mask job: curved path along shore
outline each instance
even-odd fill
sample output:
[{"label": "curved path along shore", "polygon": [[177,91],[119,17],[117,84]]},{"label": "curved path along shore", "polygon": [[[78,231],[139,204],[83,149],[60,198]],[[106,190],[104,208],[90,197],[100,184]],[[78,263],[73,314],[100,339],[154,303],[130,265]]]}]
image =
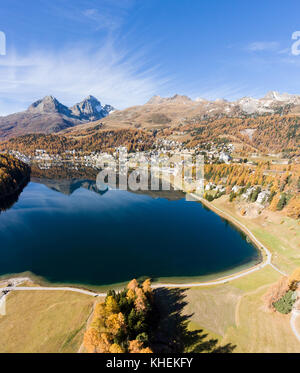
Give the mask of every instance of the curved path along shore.
[{"label": "curved path along shore", "polygon": [[211,204],[207,202],[202,198],[194,194],[191,195],[207,206],[213,211],[217,212],[223,216],[227,217],[229,221],[231,221],[238,227],[242,228],[243,231],[247,233],[250,239],[254,242],[257,247],[263,249],[266,255],[267,255],[267,259],[265,263],[266,265],[268,264],[281,274],[285,276],[286,275],[288,275],[282,271],[272,264],[271,259],[272,259],[272,255],[270,251],[266,248],[266,246],[261,243],[247,227],[240,222],[235,218],[224,211]]},{"label": "curved path along shore", "polygon": [[96,297],[101,296],[106,296],[106,293],[97,293],[90,291],[78,288],[68,287],[47,287],[31,286],[26,287],[20,286],[11,286],[0,289],[0,291],[28,291],[70,291],[92,296]]},{"label": "curved path along shore", "polygon": [[282,271],[278,268],[272,263],[272,254],[254,235],[250,230],[236,219],[230,215],[209,203],[202,198],[193,193],[190,195],[197,200],[201,202],[208,207],[213,211],[218,213],[222,216],[227,217],[229,221],[233,222],[237,227],[241,228],[244,232],[248,234],[249,238],[253,241],[256,246],[265,252],[266,256],[266,260],[262,263],[236,274],[229,275],[225,277],[207,282],[191,283],[178,284],[170,283],[157,284],[153,285],[153,288],[166,287],[181,287],[179,288],[189,287],[210,286],[214,285],[223,284],[245,276],[256,271],[261,269],[268,265],[281,274],[281,275],[286,276],[287,274]]}]

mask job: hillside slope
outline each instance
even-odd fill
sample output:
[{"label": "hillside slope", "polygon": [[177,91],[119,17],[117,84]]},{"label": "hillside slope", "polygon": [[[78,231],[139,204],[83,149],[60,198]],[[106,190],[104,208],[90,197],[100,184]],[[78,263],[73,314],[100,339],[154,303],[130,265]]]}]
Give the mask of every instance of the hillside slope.
[{"label": "hillside slope", "polygon": [[44,149],[50,154],[60,154],[68,150],[82,151],[88,153],[95,151],[114,151],[115,147],[124,146],[128,147],[128,151],[143,150],[149,149],[152,147],[154,139],[152,135],[140,130],[126,130],[102,130],[95,133],[83,136],[83,135],[76,137],[60,135],[31,134],[13,138],[7,141],[0,143],[0,151],[11,150],[19,151],[24,154],[29,155],[35,154],[35,149]]},{"label": "hillside slope", "polygon": [[193,101],[189,97],[176,95],[170,98],[153,97],[149,102],[141,106],[136,106],[120,111],[115,111],[106,118],[64,130],[60,132],[69,137],[77,137],[88,134],[94,134],[102,130],[137,129],[145,131],[162,138],[167,138],[185,143],[191,147],[199,143],[216,140],[222,137],[228,137],[230,141],[239,142],[261,151],[272,151],[277,152],[286,151],[292,154],[299,152],[300,136],[300,112],[299,108],[300,96],[276,96],[274,92],[269,94],[260,100],[245,98],[235,102],[230,102],[223,100],[210,101],[204,100]]},{"label": "hillside slope", "polygon": [[[26,118],[28,122],[18,122],[15,128],[8,130],[8,137],[17,136],[30,133],[31,135],[11,139],[1,144],[0,149],[18,150],[26,153],[31,153],[36,149],[44,149],[50,151],[81,150],[86,152],[110,150],[119,145],[127,146],[128,150],[143,149],[148,149],[156,139],[167,139],[184,143],[186,147],[192,147],[210,141],[228,141],[240,144],[249,151],[274,152],[285,152],[287,157],[299,156],[300,142],[300,96],[288,95],[271,92],[261,99],[244,98],[234,102],[230,102],[223,100],[210,101],[199,99],[194,101],[186,96],[176,95],[170,98],[153,97],[149,102],[141,106],[136,106],[122,110],[113,110],[107,105],[102,109],[112,113],[98,120],[93,120],[97,106],[91,97],[84,103],[68,108],[57,102],[41,102],[35,107],[27,109],[31,116]],[[57,136],[33,136],[32,133],[42,133],[47,134],[58,132]],[[0,135],[4,128],[0,118]],[[76,121],[73,115],[77,115]],[[40,124],[36,125],[37,120]]]}]

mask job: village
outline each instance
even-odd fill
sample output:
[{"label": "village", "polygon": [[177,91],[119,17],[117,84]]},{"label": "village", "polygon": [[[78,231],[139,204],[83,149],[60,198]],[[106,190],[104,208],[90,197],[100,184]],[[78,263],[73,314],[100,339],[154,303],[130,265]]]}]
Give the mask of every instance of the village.
[{"label": "village", "polygon": [[[160,178],[164,181],[162,188],[169,189],[171,185],[188,193],[196,192],[209,201],[220,197],[225,194],[230,194],[231,199],[239,195],[241,201],[248,202],[255,202],[258,208],[262,209],[267,206],[271,193],[269,186],[253,185],[242,186],[233,184],[228,191],[227,178],[221,178],[217,183],[209,180],[204,173],[204,164],[214,165],[219,164],[229,165],[240,164],[250,169],[254,173],[259,160],[262,155],[255,153],[249,154],[247,158],[239,154],[232,143],[218,143],[210,142],[199,144],[191,149],[186,149],[182,143],[168,139],[159,139],[153,144],[153,149],[145,151],[127,152],[127,147],[117,147],[112,153],[106,152],[96,152],[86,153],[73,150],[68,150],[61,154],[49,154],[43,149],[37,149],[32,157],[11,149],[10,154],[29,164],[36,163],[40,169],[47,170],[54,166],[68,165],[75,169],[79,167],[89,167],[97,170],[106,169],[106,171],[118,173],[118,175],[126,174],[130,170],[139,170],[147,179],[150,170],[152,180]],[[264,156],[264,160],[269,158],[270,164],[289,164],[290,160],[281,158],[281,154],[269,154]],[[149,188],[149,183],[140,184],[140,188]],[[157,189],[157,183],[153,182],[154,189]]]}]

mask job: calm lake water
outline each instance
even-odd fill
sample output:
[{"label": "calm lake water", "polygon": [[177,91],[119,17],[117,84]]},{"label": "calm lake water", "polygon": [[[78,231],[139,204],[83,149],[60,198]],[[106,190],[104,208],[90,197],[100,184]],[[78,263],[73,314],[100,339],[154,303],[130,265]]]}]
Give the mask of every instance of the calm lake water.
[{"label": "calm lake water", "polygon": [[61,180],[58,185],[49,181],[37,180],[40,182],[30,182],[20,196],[18,201],[8,210],[0,214],[0,275],[29,271],[52,282],[103,285],[117,283],[144,276],[159,278],[204,276],[226,271],[242,265],[251,264],[260,258],[256,249],[248,243],[242,234],[219,217],[196,202],[188,202],[177,193],[174,200],[163,199],[160,194],[146,195],[111,189],[102,195],[93,191],[88,181],[77,181],[71,185]]}]

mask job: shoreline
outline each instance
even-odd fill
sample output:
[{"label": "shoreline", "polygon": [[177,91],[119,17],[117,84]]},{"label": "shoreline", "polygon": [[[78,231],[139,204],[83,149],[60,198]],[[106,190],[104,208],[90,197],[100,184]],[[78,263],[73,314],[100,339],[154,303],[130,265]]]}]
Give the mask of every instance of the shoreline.
[{"label": "shoreline", "polygon": [[[95,292],[106,292],[110,290],[120,291],[129,283],[130,279],[121,282],[101,285],[80,283],[64,282],[53,282],[41,276],[39,276],[29,271],[16,273],[11,273],[0,275],[0,293],[1,291],[1,284],[15,280],[21,279],[37,286],[51,288],[56,287],[57,289],[66,287],[76,289]],[[245,263],[231,268],[227,270],[206,275],[192,276],[179,276],[151,278],[150,276],[146,276],[136,277],[137,281],[143,281],[147,278],[150,278],[154,288],[161,286],[165,286],[165,284],[171,284],[178,287],[190,284],[202,284],[211,283],[219,280],[231,278],[231,277],[249,270],[260,265],[262,260],[252,260],[248,263]]]},{"label": "shoreline", "polygon": [[[230,222],[243,232],[244,232],[254,245],[261,253],[266,255],[267,261],[267,263],[277,271],[283,275],[287,275],[286,273],[278,268],[273,264],[272,263],[272,254],[270,250],[256,238],[254,234],[243,224],[237,220],[237,219],[226,212],[213,205],[209,202],[205,200],[201,197],[199,201],[209,208],[218,215],[223,218],[229,221]],[[261,263],[263,263],[264,259],[264,257],[262,261]]]}]

